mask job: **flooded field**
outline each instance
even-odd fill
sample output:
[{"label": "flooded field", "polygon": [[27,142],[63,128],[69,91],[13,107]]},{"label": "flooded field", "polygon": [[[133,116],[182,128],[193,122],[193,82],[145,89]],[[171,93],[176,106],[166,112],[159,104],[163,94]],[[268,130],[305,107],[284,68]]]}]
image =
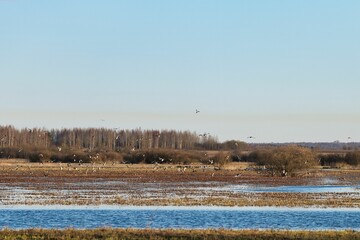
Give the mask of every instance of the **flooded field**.
[{"label": "flooded field", "polygon": [[240,167],[229,170],[217,170],[212,167],[194,166],[187,166],[186,172],[184,166],[165,165],[161,166],[147,165],[80,165],[36,164],[18,165],[3,165],[0,169],[0,205],[48,205],[54,204],[77,205],[129,205],[148,206],[152,205],[175,206],[213,206],[280,206],[303,207],[360,207],[359,172],[355,171],[326,171],[318,170],[294,177],[271,177],[257,171],[247,171]]},{"label": "flooded field", "polygon": [[171,228],[176,229],[240,229],[341,230],[345,229],[360,230],[359,222],[360,192],[359,186],[360,178],[358,171],[324,171],[319,169],[294,177],[271,177],[262,172],[248,171],[242,167],[220,170],[210,166],[138,165],[93,165],[27,164],[3,164],[0,169],[0,228],[22,229],[37,228],[51,228],[62,229],[66,228],[89,229],[101,227],[155,229]]}]

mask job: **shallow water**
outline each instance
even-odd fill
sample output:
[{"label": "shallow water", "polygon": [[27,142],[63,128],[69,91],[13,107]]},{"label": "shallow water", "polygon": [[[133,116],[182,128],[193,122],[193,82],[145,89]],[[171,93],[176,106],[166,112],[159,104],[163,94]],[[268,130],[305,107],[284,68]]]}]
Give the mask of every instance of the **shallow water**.
[{"label": "shallow water", "polygon": [[360,193],[360,189],[359,186],[350,186],[328,185],[317,185],[315,186],[283,186],[271,187],[251,186],[236,188],[236,186],[234,187],[234,191],[259,192],[281,192],[286,193],[284,192],[295,193]]},{"label": "shallow water", "polygon": [[[63,185],[57,186],[48,185],[44,184],[35,189],[32,185],[26,186],[10,186],[0,185],[0,204],[6,205],[19,204],[39,204],[44,205],[51,204],[64,203],[65,199],[67,203],[76,204],[108,204],[122,202],[131,199],[139,200],[154,199],[164,199],[177,201],[185,196],[190,199],[198,200],[204,198],[213,197],[227,199],[230,195],[234,193],[246,198],[246,195],[255,193],[259,195],[271,192],[284,193],[314,193],[318,195],[316,199],[327,199],[332,200],[342,198],[346,198],[350,202],[357,202],[360,198],[360,186],[340,185],[322,185],[304,186],[300,185],[294,186],[271,186],[248,184],[231,184],[218,182],[204,183],[194,182],[186,183],[126,183],[118,181],[107,181],[99,183],[95,182],[67,183]],[[130,201],[127,203],[131,204],[134,202]]]},{"label": "shallow water", "polygon": [[34,228],[55,228],[59,229],[72,227],[82,229],[102,227],[139,228],[169,228],[192,229],[222,228],[229,229],[293,229],[322,230],[331,229],[336,230],[347,229],[360,230],[360,209],[347,209],[329,208],[325,209],[317,208],[294,208],[248,207],[139,207],[89,206],[85,207],[67,206],[52,206],[48,207],[38,206],[33,207],[21,206],[4,206],[0,208],[0,228],[6,227],[15,229]]}]

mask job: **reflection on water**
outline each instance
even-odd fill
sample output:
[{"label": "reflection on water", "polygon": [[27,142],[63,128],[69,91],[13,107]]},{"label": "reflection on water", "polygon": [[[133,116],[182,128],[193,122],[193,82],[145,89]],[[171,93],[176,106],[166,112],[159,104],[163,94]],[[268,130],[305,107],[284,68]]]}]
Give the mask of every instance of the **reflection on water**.
[{"label": "reflection on water", "polygon": [[37,207],[33,208],[29,207],[2,207],[0,210],[0,228],[8,227],[17,229],[28,228],[82,228],[112,227],[129,228],[170,228],[193,229],[219,228],[232,229],[304,229],[319,230],[332,229],[336,230],[347,229],[360,230],[360,209],[328,209],[306,208],[278,208],[256,207],[145,207],[110,207],[106,208],[98,207],[49,207]]}]

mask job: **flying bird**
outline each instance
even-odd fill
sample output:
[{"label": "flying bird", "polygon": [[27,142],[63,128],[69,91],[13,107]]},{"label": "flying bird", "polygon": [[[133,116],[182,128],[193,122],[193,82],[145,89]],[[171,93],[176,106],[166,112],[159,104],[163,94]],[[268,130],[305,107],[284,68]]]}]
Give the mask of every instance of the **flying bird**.
[{"label": "flying bird", "polygon": [[196,114],[200,112],[200,111],[196,109]]}]

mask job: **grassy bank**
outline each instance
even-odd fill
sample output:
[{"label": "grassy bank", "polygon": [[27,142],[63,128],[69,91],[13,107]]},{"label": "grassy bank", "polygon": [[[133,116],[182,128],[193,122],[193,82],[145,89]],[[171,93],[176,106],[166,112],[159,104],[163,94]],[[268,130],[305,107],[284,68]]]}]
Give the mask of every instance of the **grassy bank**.
[{"label": "grassy bank", "polygon": [[14,230],[4,229],[0,231],[0,239],[12,240],[13,239],[31,240],[40,239],[94,239],[106,239],[110,240],[121,239],[256,239],[260,240],[265,239],[319,239],[360,239],[360,232],[352,231],[277,231],[269,230],[265,231],[253,230],[171,230],[156,230],[146,229],[142,230],[130,229],[114,229],[102,228],[104,229],[80,230],[71,229],[61,230],[48,230],[40,229]]}]

